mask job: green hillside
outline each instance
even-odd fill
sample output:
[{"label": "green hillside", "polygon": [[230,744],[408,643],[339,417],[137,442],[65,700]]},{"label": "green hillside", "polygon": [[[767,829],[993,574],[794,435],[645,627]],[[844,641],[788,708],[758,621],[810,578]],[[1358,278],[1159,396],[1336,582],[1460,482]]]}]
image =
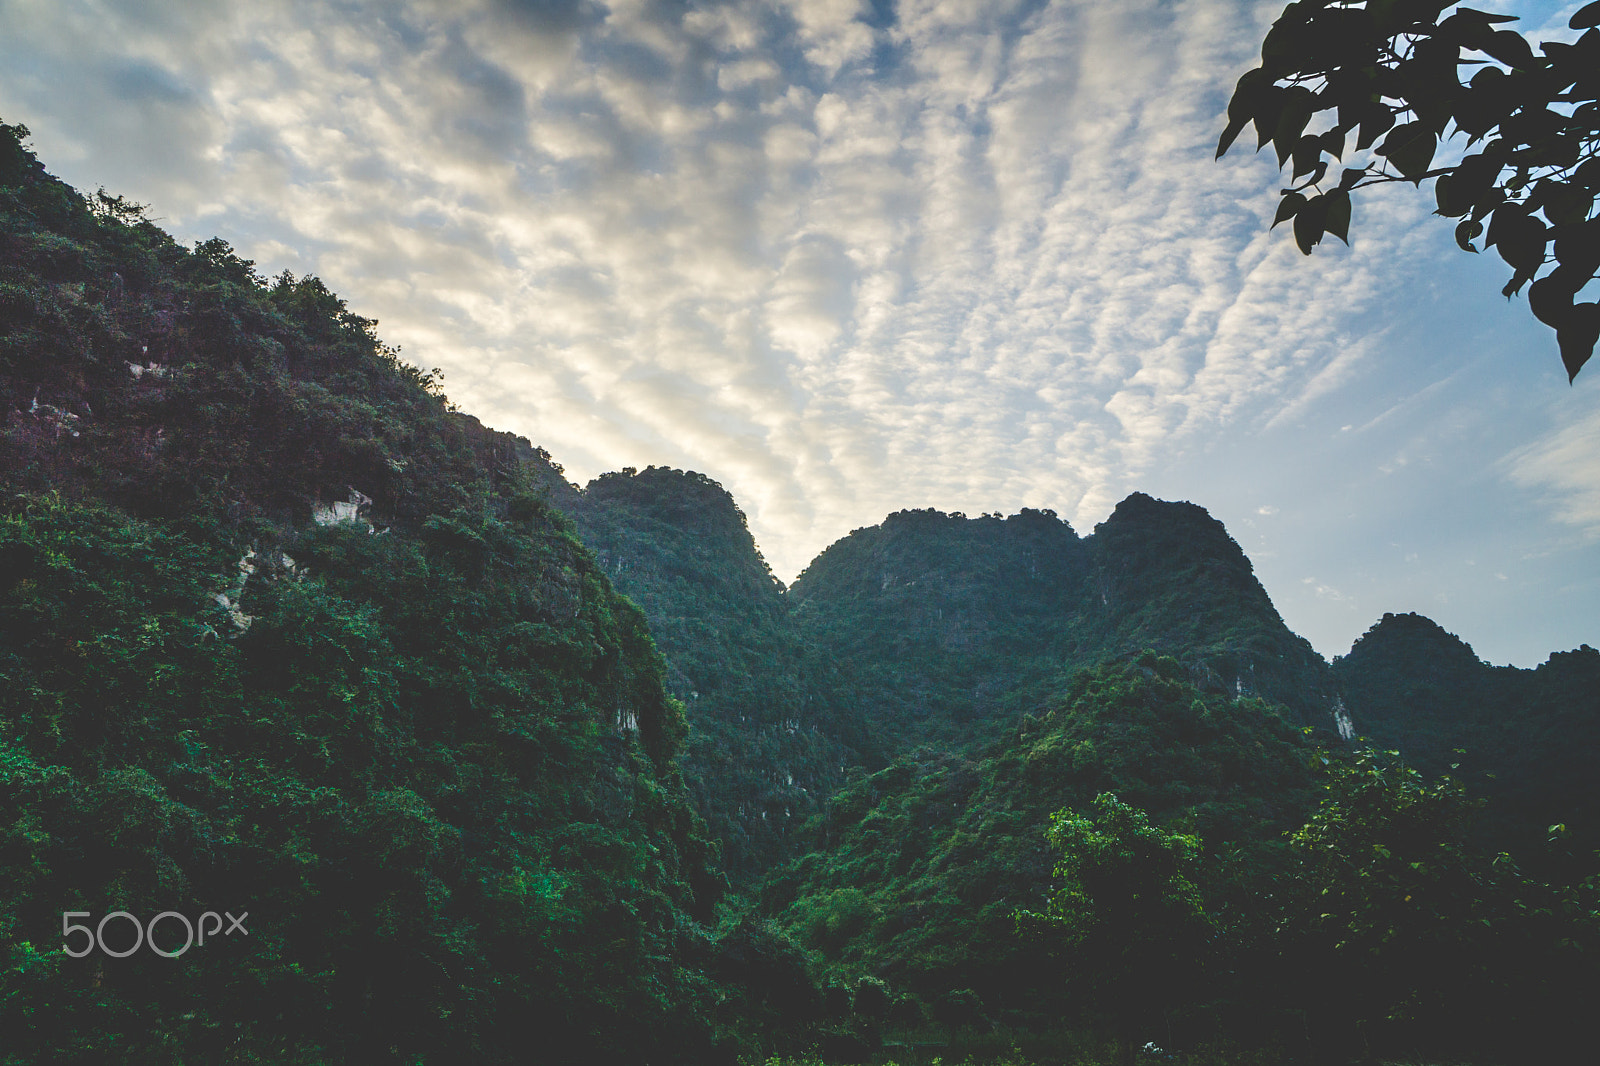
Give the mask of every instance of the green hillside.
[{"label": "green hillside", "polygon": [[1600,847],[1600,795],[1591,782],[1600,747],[1600,652],[1588,646],[1554,655],[1534,670],[1492,666],[1478,659],[1471,647],[1430,620],[1414,614],[1387,615],[1356,642],[1349,654],[1334,661],[1332,671],[1354,730],[1383,748],[1397,750],[1407,762],[1432,775],[1454,771],[1495,802],[1489,829],[1499,846],[1513,850],[1554,822],[1569,825],[1572,845],[1581,855]]},{"label": "green hillside", "polygon": [[[546,1061],[632,1060],[649,1047],[694,1060],[710,1043],[708,977],[684,960],[701,951],[721,879],[676,767],[686,726],[640,612],[615,592],[566,519],[543,502],[549,470],[539,451],[459,414],[315,278],[264,280],[218,240],[186,250],[120,200],[82,197],[45,174],[9,125],[0,130],[0,389],[7,398],[0,461],[0,968],[0,1062],[427,1061],[469,1053],[474,1062],[523,1061],[532,1042]],[[248,911],[248,934],[214,939],[179,958],[64,954],[63,912],[149,917]],[[105,928],[117,951],[135,937],[124,918]],[[162,949],[180,946],[180,922],[168,918]]]},{"label": "green hillside", "polygon": [[1183,659],[1202,688],[1265,696],[1287,707],[1297,722],[1327,728],[1330,704],[1325,663],[1305,639],[1288,630],[1253,571],[1251,563],[1220,522],[1192,503],[1159,501],[1139,492],[1123,500],[1087,541],[1094,561],[1087,611],[1090,621],[1078,655],[1091,662],[1108,655],[1125,655],[1147,647]]},{"label": "green hillside", "polygon": [[814,648],[815,684],[862,719],[868,763],[879,765],[920,742],[959,747],[1014,716],[1020,692],[1055,674],[1061,664],[1064,631],[1072,626],[1071,610],[1079,596],[1087,556],[1074,531],[1052,513],[1026,510],[1008,519],[993,516],[971,519],[930,510],[891,514],[880,526],[857,530],[822,552],[796,580],[788,595],[803,638]]},{"label": "green hillside", "polygon": [[924,748],[841,791],[811,828],[816,849],[766,885],[762,902],[797,939],[845,971],[868,972],[918,996],[940,1013],[979,1011],[984,1018],[1031,1022],[1062,1008],[1060,981],[1041,978],[1055,968],[1045,947],[1015,933],[1016,912],[1044,907],[1053,864],[1044,835],[1053,812],[1083,806],[1107,791],[1161,819],[1197,831],[1214,851],[1238,847],[1272,850],[1311,808],[1306,740],[1275,709],[1255,699],[1201,693],[1176,661],[1147,653],[1136,660],[1085,671],[985,753],[968,758]]},{"label": "green hillside", "polygon": [[[1472,829],[1481,805],[1448,779],[1432,781],[1390,759],[1324,745],[1290,722],[1291,712],[1253,697],[1204,692],[1178,660],[1150,653],[1082,672],[1012,733],[973,758],[924,748],[843,789],[810,828],[813,849],[767,881],[760,909],[818,957],[830,983],[857,991],[846,1032],[859,1048],[926,1043],[956,1051],[994,1053],[1016,1044],[1041,1061],[1074,1060],[1097,1035],[1125,1062],[1143,1045],[1204,1049],[1218,1061],[1339,1061],[1412,1053],[1488,1061],[1533,1061],[1578,1046],[1588,999],[1599,992],[1600,878],[1550,884],[1480,846]],[[877,1010],[860,1008],[861,988],[879,988]]]},{"label": "green hillside", "polygon": [[1243,553],[1219,523],[1193,504],[1161,502],[1136,492],[1086,539],[1050,511],[1025,510],[1008,518],[915,511],[896,512],[878,526],[857,530],[820,553],[788,593],[801,632],[823,664],[813,682],[838,703],[856,708],[873,747],[863,753],[885,761],[921,743],[957,748],[995,735],[1063,684],[1074,670],[1150,648],[1178,657],[1196,682],[1209,691],[1267,695],[1293,708],[1299,722],[1327,724],[1326,665],[1308,644],[1285,627]]}]

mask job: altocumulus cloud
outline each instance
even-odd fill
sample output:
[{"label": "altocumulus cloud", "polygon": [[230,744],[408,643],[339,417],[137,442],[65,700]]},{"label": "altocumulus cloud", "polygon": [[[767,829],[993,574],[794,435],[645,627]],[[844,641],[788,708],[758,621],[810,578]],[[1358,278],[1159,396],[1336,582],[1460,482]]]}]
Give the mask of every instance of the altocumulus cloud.
[{"label": "altocumulus cloud", "polygon": [[[825,543],[900,506],[977,510],[1053,507],[1085,528],[1156,470],[1230,433],[1271,431],[1363,377],[1380,323],[1406,306],[1406,283],[1440,255],[1420,198],[1374,196],[1356,219],[1360,254],[1325,248],[1311,268],[1263,224],[1276,196],[1270,160],[1210,159],[1227,94],[1281,4],[1238,0],[899,1],[817,0],[687,4],[624,0],[437,0],[194,4],[11,0],[1,9],[0,115],[33,124],[41,156],[67,177],[133,194],[188,238],[221,233],[265,269],[319,273],[419,364],[444,367],[451,398],[492,425],[528,434],[582,478],[624,465],[667,464],[710,472],[737,495],[777,572],[790,577]],[[1520,457],[1505,475],[1553,491],[1568,518],[1593,521],[1592,424],[1582,423]]]}]

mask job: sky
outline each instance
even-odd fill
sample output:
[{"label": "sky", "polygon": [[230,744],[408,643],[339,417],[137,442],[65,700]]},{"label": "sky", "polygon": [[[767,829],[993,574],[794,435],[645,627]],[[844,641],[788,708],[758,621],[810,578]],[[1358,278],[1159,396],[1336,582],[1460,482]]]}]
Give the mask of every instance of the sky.
[{"label": "sky", "polygon": [[[1286,622],[1331,659],[1388,611],[1426,613],[1493,663],[1535,666],[1553,651],[1600,643],[1600,368],[1568,385],[1551,332],[1498,292],[1509,272],[1496,256],[1460,253],[1428,190],[1395,185],[1358,193],[1348,248],[1331,239],[1307,259],[1268,225],[1281,183],[1270,153],[1251,155],[1249,134],[1220,162],[1212,160],[1228,97],[1282,4],[1249,0],[745,0],[736,3],[568,0],[256,0],[218,3],[0,0],[0,121],[26,124],[45,167],[79,188],[131,196],[181,241],[221,236],[264,274],[317,274],[417,366],[443,368],[445,390],[462,409],[548,449],[578,484],[606,470],[661,465],[703,471],[731,490],[776,575],[788,582],[826,545],[903,507],[979,513],[1050,507],[1086,535],[1131,491],[1204,505],[1242,545]],[[1575,3],[1497,2],[1530,35],[1561,39]]]}]

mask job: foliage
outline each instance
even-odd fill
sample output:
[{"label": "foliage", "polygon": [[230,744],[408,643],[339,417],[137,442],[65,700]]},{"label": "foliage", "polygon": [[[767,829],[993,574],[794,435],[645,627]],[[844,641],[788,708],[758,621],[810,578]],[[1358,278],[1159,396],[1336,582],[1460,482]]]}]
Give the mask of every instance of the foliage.
[{"label": "foliage", "polygon": [[[836,973],[872,973],[927,1004],[937,1021],[951,1031],[995,1025],[1047,1029],[1070,1019],[1091,1027],[1099,1024],[1089,998],[1069,997],[1057,937],[1015,935],[1016,910],[1047,911],[1055,859],[1044,837],[1054,811],[1088,808],[1099,793],[1113,792],[1146,811],[1163,831],[1200,835],[1234,867],[1266,864],[1280,834],[1296,825],[1310,804],[1301,733],[1260,700],[1202,693],[1175,660],[1149,654],[1076,674],[1067,689],[978,759],[921,750],[845,787],[812,829],[819,852],[796,860],[764,888],[762,906],[801,942],[820,952]],[[1231,916],[1236,901],[1219,890],[1217,913]]]},{"label": "foliage", "polygon": [[1251,562],[1220,522],[1192,503],[1159,501],[1135,492],[1120,503],[1087,541],[1095,564],[1075,658],[1082,666],[1149,648],[1183,661],[1194,682],[1207,691],[1259,696],[1287,709],[1293,721],[1319,724],[1327,698],[1324,662],[1307,641],[1289,630],[1254,573]]},{"label": "foliage", "polygon": [[[819,850],[793,862],[763,888],[762,905],[794,938],[818,951],[835,975],[876,974],[897,994],[923,1003],[930,1019],[904,1029],[901,1039],[961,1040],[983,1033],[1100,1033],[1116,1039],[1125,1062],[1143,1042],[1192,1050],[1237,1044],[1277,1060],[1386,1054],[1511,1055],[1535,1046],[1554,1054],[1574,1041],[1583,997],[1594,995],[1600,914],[1592,854],[1567,855],[1559,882],[1530,877],[1510,857],[1483,851],[1471,826],[1481,805],[1448,779],[1430,779],[1327,738],[1319,746],[1261,701],[1205,693],[1175,660],[1147,654],[1078,674],[1068,692],[974,761],[925,750],[845,787],[813,829]],[[1035,916],[1013,927],[1018,910]]]},{"label": "foliage", "polygon": [[[640,611],[620,596],[547,499],[556,471],[529,445],[464,418],[316,278],[263,280],[219,240],[184,250],[120,200],[84,198],[47,176],[7,126],[0,141],[0,383],[7,399],[0,462],[0,804],[0,1061],[522,1061],[534,1044],[547,1062],[707,1057],[718,1039],[711,920],[722,882],[676,768],[686,729]],[[249,911],[248,936],[209,941],[178,959],[65,955],[62,913],[124,910],[146,920],[161,912]],[[345,499],[355,485],[367,499],[332,523],[325,502]]]},{"label": "foliage", "polygon": [[877,766],[922,742],[955,747],[987,734],[1029,698],[1023,693],[1057,670],[1053,649],[1081,588],[1086,554],[1074,531],[1052,513],[1026,510],[1007,519],[989,515],[974,519],[929,510],[900,512],[887,517],[881,526],[858,530],[824,551],[797,579],[788,596],[809,652],[809,678],[823,698],[860,723],[844,734],[868,766]]},{"label": "foliage", "polygon": [[1364,748],[1347,759],[1328,759],[1321,805],[1292,837],[1296,863],[1286,890],[1278,939],[1284,953],[1269,979],[1306,1015],[1304,1024],[1324,1043],[1366,1052],[1429,1044],[1439,1053],[1559,1057],[1585,1039],[1581,1020],[1600,985],[1594,952],[1600,943],[1600,908],[1587,886],[1552,886],[1527,878],[1508,854],[1488,854],[1471,843],[1469,825],[1481,804],[1448,777],[1431,781]]},{"label": "foliage", "polygon": [[1022,912],[1018,924],[1037,933],[1042,928],[1058,934],[1067,947],[1062,976],[1105,1017],[1112,1018],[1130,1046],[1143,1027],[1150,1027],[1175,1005],[1194,999],[1215,930],[1205,911],[1196,877],[1202,851],[1199,836],[1154,827],[1144,812],[1121,802],[1112,793],[1101,793],[1086,812],[1065,809],[1053,815],[1046,837],[1058,858],[1054,871],[1055,883],[1044,913]]},{"label": "foliage", "polygon": [[[1503,293],[1510,297],[1532,281],[1528,302],[1536,317],[1555,330],[1568,377],[1575,377],[1592,353],[1600,330],[1600,303],[1574,301],[1600,270],[1600,218],[1595,218],[1594,197],[1600,186],[1600,4],[1590,3],[1571,16],[1570,28],[1584,31],[1575,43],[1544,42],[1537,53],[1524,35],[1501,27],[1516,17],[1479,11],[1444,0],[1298,0],[1286,8],[1262,44],[1262,65],[1242,75],[1229,105],[1218,158],[1253,121],[1260,147],[1272,143],[1280,166],[1292,165],[1293,188],[1284,190],[1273,225],[1293,219],[1294,240],[1307,255],[1326,233],[1347,241],[1353,191],[1379,183],[1434,179],[1439,215],[1458,219],[1456,242],[1466,251],[1493,245],[1514,272]],[[1336,185],[1324,190],[1330,160],[1342,160],[1352,132],[1364,164],[1344,167]],[[1458,163],[1440,166],[1438,157],[1446,138],[1464,134],[1466,153]],[[1334,112],[1326,130],[1307,132],[1317,114]],[[1478,69],[1465,83],[1458,73],[1462,65]]]},{"label": "foliage", "polygon": [[821,553],[788,593],[814,666],[808,675],[813,692],[860,722],[853,745],[870,768],[923,744],[958,750],[992,739],[1067,683],[1074,671],[1148,648],[1182,658],[1195,681],[1210,691],[1269,695],[1305,716],[1321,708],[1321,660],[1306,642],[1288,631],[1256,579],[1245,556],[1219,523],[1193,504],[1161,502],[1135,492],[1086,539],[1050,511],[1025,510],[1008,518],[913,511],[890,515],[881,526],[857,530]]},{"label": "foliage", "polygon": [[1494,802],[1478,824],[1479,835],[1495,850],[1508,850],[1551,876],[1564,877],[1578,872],[1548,867],[1555,858],[1540,848],[1546,826],[1559,821],[1573,826],[1571,843],[1580,853],[1600,847],[1600,798],[1588,784],[1595,751],[1600,748],[1600,652],[1586,646],[1552,656],[1535,670],[1491,666],[1478,659],[1472,648],[1427,619],[1413,614],[1386,615],[1358,640],[1348,655],[1335,660],[1330,670],[1357,731],[1382,749],[1397,749],[1406,763],[1432,777],[1451,773]]}]

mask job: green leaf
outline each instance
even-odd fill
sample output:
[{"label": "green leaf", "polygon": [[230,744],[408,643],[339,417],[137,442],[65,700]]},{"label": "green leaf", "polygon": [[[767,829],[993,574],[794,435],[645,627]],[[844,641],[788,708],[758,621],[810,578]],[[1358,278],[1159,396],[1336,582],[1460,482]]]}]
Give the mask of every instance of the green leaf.
[{"label": "green leaf", "polygon": [[1510,15],[1489,13],[1466,7],[1457,8],[1456,14],[1466,16],[1472,16],[1488,24],[1498,24],[1519,21],[1519,17]]},{"label": "green leaf", "polygon": [[1231,118],[1219,139],[1214,158],[1220,159],[1234,142],[1239,134],[1249,122],[1248,118],[1236,121]]},{"label": "green leaf", "polygon": [[1595,345],[1600,339],[1600,303],[1586,303],[1574,306],[1563,325],[1557,329],[1557,337],[1563,363],[1568,372],[1570,384],[1592,355]]},{"label": "green leaf", "polygon": [[1572,183],[1556,181],[1545,181],[1540,184],[1540,198],[1545,216],[1553,223],[1581,223],[1586,219],[1594,201],[1594,194]]},{"label": "green leaf", "polygon": [[[1519,273],[1527,271],[1530,277],[1543,264],[1548,235],[1547,226],[1540,220],[1527,214],[1513,213],[1507,217],[1505,224],[1499,227],[1498,235],[1493,234],[1495,244],[1503,259]],[[1496,212],[1495,221],[1500,221],[1501,212]]]},{"label": "green leaf", "polygon": [[1467,157],[1448,174],[1440,176],[1436,183],[1436,194],[1439,214],[1445,217],[1459,217],[1468,213],[1491,189],[1502,168],[1502,158],[1498,148],[1500,142],[1496,141],[1483,152]]},{"label": "green leaf", "polygon": [[[1501,290],[1502,295],[1509,298],[1517,294],[1528,281],[1532,279],[1537,269],[1536,267],[1523,268],[1519,267],[1514,272],[1512,277]],[[1494,777],[1493,773],[1485,776]]]},{"label": "green leaf", "polygon": [[1469,242],[1482,234],[1484,228],[1481,222],[1468,219],[1463,221],[1456,227],[1455,234],[1456,243],[1465,251],[1477,253],[1478,249]]},{"label": "green leaf", "polygon": [[1258,151],[1272,140],[1282,112],[1286,90],[1273,86],[1269,86],[1262,90],[1254,111],[1253,120],[1257,134],[1257,147]]},{"label": "green leaf", "polygon": [[1595,1],[1579,9],[1569,20],[1569,28],[1576,29],[1585,29],[1600,26],[1600,0]]},{"label": "green leaf", "polygon": [[1311,91],[1301,86],[1294,86],[1284,91],[1281,106],[1272,137],[1280,167],[1286,163],[1312,115],[1315,98]]},{"label": "green leaf", "polygon": [[1216,157],[1220,158],[1228,149],[1246,125],[1250,123],[1271,87],[1271,79],[1260,67],[1247,72],[1239,78],[1227,108],[1228,122],[1218,144]]},{"label": "green leaf", "polygon": [[[1318,166],[1322,149],[1322,140],[1320,136],[1302,135],[1292,149],[1293,168],[1292,177],[1297,180],[1303,175],[1312,173]],[[1326,164],[1322,163],[1322,171],[1326,171]]]},{"label": "green leaf", "polygon": [[1576,273],[1588,278],[1593,276],[1600,268],[1600,217],[1580,224],[1560,226],[1553,231],[1555,259],[1565,268],[1569,267]]},{"label": "green leaf", "polygon": [[1390,107],[1379,102],[1373,102],[1366,115],[1361,121],[1357,144],[1357,151],[1363,151],[1370,147],[1381,136],[1395,126],[1395,112]]},{"label": "green leaf", "polygon": [[1538,320],[1551,327],[1559,329],[1572,312],[1575,292],[1570,283],[1571,275],[1558,270],[1532,284],[1528,296],[1530,309]]},{"label": "green leaf", "polygon": [[1518,70],[1532,70],[1537,68],[1539,64],[1526,40],[1519,34],[1513,31],[1498,31],[1489,35],[1488,39],[1478,44],[1477,48],[1508,66]]}]

